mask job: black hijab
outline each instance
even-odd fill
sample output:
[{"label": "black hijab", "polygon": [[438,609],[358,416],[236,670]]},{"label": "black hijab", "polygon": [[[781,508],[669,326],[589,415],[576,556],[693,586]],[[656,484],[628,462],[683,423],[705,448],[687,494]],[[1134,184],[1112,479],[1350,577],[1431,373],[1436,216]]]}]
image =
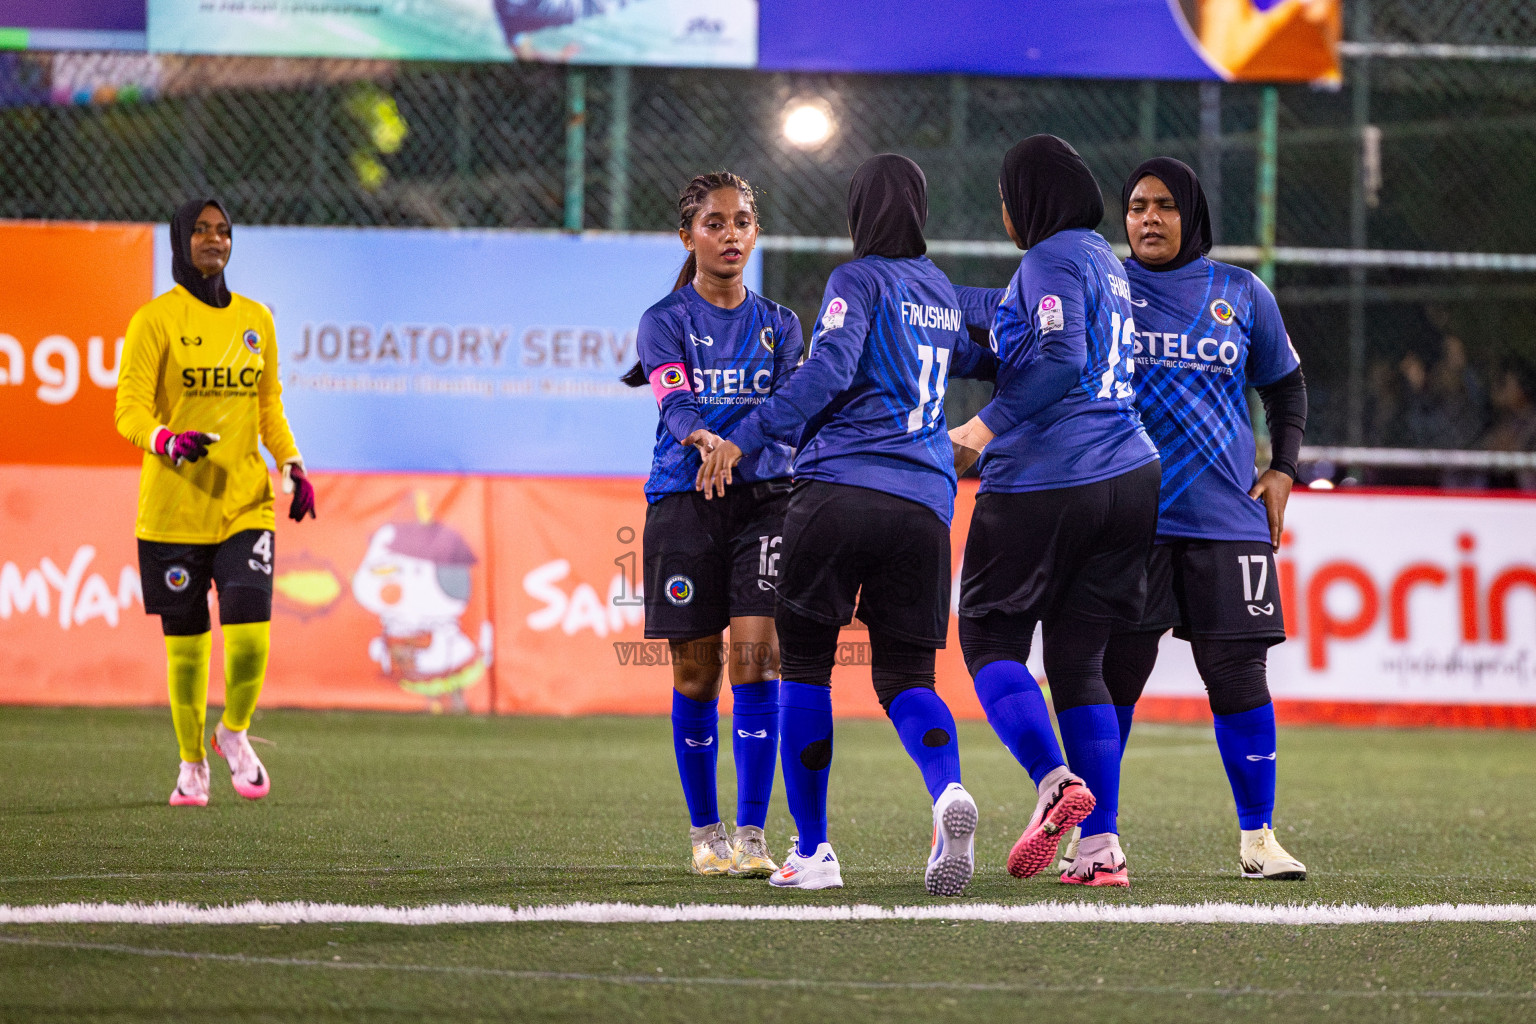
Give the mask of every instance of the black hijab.
[{"label": "black hijab", "polygon": [[221,202],[213,198],[191,200],[177,208],[173,216],[170,227],[172,250],[172,278],[203,303],[216,308],[224,308],[230,305],[231,295],[225,283],[223,271],[206,279],[195,266],[191,257],[191,237],[196,223],[203,209],[209,206],[217,208],[230,223],[232,236],[232,220]]},{"label": "black hijab", "polygon": [[920,167],[910,159],[894,154],[881,154],[865,161],[854,173],[849,190],[847,216],[856,259],[871,255],[893,258],[916,258],[927,253],[923,230],[927,215],[926,179]]},{"label": "black hijab", "polygon": [[1127,179],[1122,191],[1122,209],[1128,213],[1131,196],[1138,182],[1147,175],[1157,177],[1166,185],[1180,213],[1181,233],[1180,249],[1172,260],[1158,265],[1140,264],[1150,271],[1169,271],[1181,268],[1208,252],[1213,243],[1207,200],[1202,187],[1194,171],[1181,161],[1168,157],[1155,157],[1140,164]]},{"label": "black hijab", "polygon": [[1104,214],[1103,199],[1097,182],[1088,166],[1071,146],[1059,137],[1041,134],[1029,137],[1012,147],[1005,156],[999,181],[1004,203],[1024,250],[1061,231],[1074,228],[1096,229]]}]

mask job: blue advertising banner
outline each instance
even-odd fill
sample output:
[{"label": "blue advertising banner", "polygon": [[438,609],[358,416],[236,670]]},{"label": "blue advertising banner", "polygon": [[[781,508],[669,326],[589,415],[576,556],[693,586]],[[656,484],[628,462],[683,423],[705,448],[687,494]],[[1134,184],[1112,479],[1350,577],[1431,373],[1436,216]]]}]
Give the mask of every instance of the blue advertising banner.
[{"label": "blue advertising banner", "polygon": [[[305,459],[315,469],[574,475],[644,475],[648,470],[658,417],[650,388],[629,389],[617,379],[636,359],[635,335],[641,313],[667,293],[686,254],[675,235],[574,236],[557,233],[239,226],[227,277],[232,289],[271,306],[276,319],[285,405]],[[155,257],[156,293],[172,287],[168,236],[157,230]],[[747,269],[749,287],[760,288],[760,263],[755,258]]]},{"label": "blue advertising banner", "polygon": [[980,0],[939,6],[910,0],[873,4],[860,0],[762,0],[758,68],[775,71],[938,73],[1142,79],[1338,80],[1337,46],[1341,29],[1340,0]]}]

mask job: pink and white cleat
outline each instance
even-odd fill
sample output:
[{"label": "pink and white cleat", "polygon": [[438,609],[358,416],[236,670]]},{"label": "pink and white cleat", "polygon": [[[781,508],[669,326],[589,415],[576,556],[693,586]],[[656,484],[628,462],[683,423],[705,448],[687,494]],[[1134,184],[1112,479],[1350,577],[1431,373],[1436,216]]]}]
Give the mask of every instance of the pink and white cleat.
[{"label": "pink and white cleat", "polygon": [[1118,835],[1114,833],[1102,833],[1097,835],[1080,837],[1077,855],[1069,869],[1060,875],[1061,883],[1091,886],[1130,887],[1126,859],[1120,847]]},{"label": "pink and white cleat", "polygon": [[251,747],[246,731],[230,731],[220,721],[216,726],[212,742],[214,752],[225,758],[230,767],[233,786],[238,795],[250,800],[257,800],[267,795],[270,789],[270,778],[260,760]]},{"label": "pink and white cleat", "polygon": [[1095,798],[1081,779],[1063,766],[1054,770],[1042,780],[1036,809],[1028,825],[1010,853],[1007,863],[1008,873],[1019,878],[1028,878],[1043,870],[1054,859],[1062,835],[1077,825],[1091,813],[1095,805]]},{"label": "pink and white cleat", "polygon": [[206,806],[209,798],[210,776],[207,758],[200,762],[181,762],[176,788],[171,795],[168,802],[170,806]]}]

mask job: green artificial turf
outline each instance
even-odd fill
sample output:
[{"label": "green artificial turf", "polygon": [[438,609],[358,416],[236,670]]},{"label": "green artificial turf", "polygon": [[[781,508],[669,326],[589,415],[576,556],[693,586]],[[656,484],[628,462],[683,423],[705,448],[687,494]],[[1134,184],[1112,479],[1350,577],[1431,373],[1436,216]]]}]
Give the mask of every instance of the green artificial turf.
[{"label": "green artificial turf", "polygon": [[[874,1021],[976,1017],[1154,1021],[1203,1019],[1536,1020],[1536,924],[1311,926],[892,922],[602,925],[163,927],[103,925],[0,926],[0,1020],[411,1020],[538,1019]],[[901,905],[939,902],[921,888],[930,817],[922,783],[886,722],[840,722],[830,797],[831,838],[844,864],[845,890],[806,894],[771,891],[764,882],[688,876],[687,824],[674,772],[668,723],[662,718],[504,719],[267,712],[252,727],[274,781],[271,796],[255,805],[236,798],[217,758],[213,801],[206,810],[167,808],[177,757],[166,713],[153,711],[0,708],[0,903],[183,900],[204,904],[293,899],[370,904],[629,902]],[[1247,882],[1236,877],[1236,822],[1209,729],[1139,725],[1127,753],[1120,824],[1135,887],[1128,891],[1066,889],[1048,875],[1019,883],[1002,864],[1034,804],[1033,787],[983,724],[960,726],[965,781],[981,808],[977,875],[962,902],[1078,901],[1107,902],[1536,903],[1536,736],[1503,732],[1286,730],[1281,735],[1279,835],[1312,872],[1304,883]],[[793,828],[777,792],[768,833],[780,853]],[[734,804],[729,755],[721,763],[722,808]]]}]

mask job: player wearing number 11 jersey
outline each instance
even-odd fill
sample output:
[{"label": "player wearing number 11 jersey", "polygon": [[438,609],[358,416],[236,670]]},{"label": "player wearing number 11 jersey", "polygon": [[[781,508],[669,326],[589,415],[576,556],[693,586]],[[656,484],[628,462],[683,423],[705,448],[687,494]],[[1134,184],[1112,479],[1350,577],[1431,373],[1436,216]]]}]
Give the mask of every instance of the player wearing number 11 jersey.
[{"label": "player wearing number 11 jersey", "polygon": [[295,521],[314,514],[314,496],[282,407],[273,317],[264,305],[229,291],[222,275],[232,247],[232,227],[222,204],[199,198],[178,208],[171,222],[174,288],[140,308],[128,325],[116,398],[116,427],[127,440],[144,450],[136,528],[144,608],[161,619],[167,658],[170,705],[182,760],[172,806],[204,806],[209,799],[209,773],[204,745],[211,638],[208,590],[216,584],[224,643],[225,708],[214,733],[213,749],[228,761],[236,793],[250,800],[266,796],[271,781],[246,735],[263,684],[269,649],[274,543],[273,487],[257,444],[263,442],[283,469],[284,487],[294,495],[288,513]]},{"label": "player wearing number 11 jersey", "polygon": [[788,383],[726,434],[726,443],[704,459],[706,489],[712,472],[777,441],[797,448],[794,488],[784,523],[776,622],[782,648],[781,753],[788,804],[799,830],[798,841],[770,882],[779,887],[826,888],[842,885],[838,862],[827,839],[826,797],[833,742],[830,687],[840,628],[855,616],[868,626],[875,691],[931,793],[934,834],[924,883],[931,894],[958,895],[972,877],[977,806],[961,785],[954,719],[934,688],[935,650],[945,644],[951,574],[949,536],[956,482],[941,403],[948,375],[991,376],[992,354],[969,339],[967,312],[995,302],[995,294],[967,290],[965,300],[925,254],[926,182],[920,168],[905,157],[886,154],[861,164],[849,187],[848,220],[856,258],[831,274],[808,357]]}]

